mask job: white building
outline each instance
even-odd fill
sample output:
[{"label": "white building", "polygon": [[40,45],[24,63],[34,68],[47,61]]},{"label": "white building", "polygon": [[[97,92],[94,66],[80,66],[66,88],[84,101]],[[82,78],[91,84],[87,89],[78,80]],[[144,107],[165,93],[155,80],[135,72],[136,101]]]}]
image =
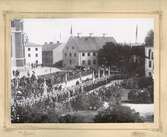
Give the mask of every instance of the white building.
[{"label": "white building", "polygon": [[29,43],[29,41],[25,46],[25,52],[26,66],[39,65],[43,64],[42,63],[42,45],[37,44],[33,43]]},{"label": "white building", "polygon": [[107,42],[112,42],[116,43],[116,41],[113,37],[109,37],[101,36],[103,37],[97,36],[81,36],[83,37],[77,36],[71,36],[67,42],[63,50],[63,63],[64,67],[69,67],[82,66],[93,67],[97,67],[98,65],[97,54],[98,56],[98,50],[104,46]]},{"label": "white building", "polygon": [[145,76],[148,77],[152,77],[153,75],[154,66],[153,55],[153,47],[149,46],[151,47],[147,46],[145,48]]}]

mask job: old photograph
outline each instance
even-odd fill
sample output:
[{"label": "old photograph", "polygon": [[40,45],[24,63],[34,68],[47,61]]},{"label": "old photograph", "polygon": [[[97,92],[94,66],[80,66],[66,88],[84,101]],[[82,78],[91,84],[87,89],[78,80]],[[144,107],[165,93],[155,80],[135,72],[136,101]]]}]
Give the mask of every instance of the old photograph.
[{"label": "old photograph", "polygon": [[10,22],[11,38],[11,69],[10,73],[11,79],[11,98],[10,102],[11,108],[11,123],[154,123],[154,18],[52,18],[48,19],[44,18],[38,19],[36,18],[26,19],[14,19]]}]

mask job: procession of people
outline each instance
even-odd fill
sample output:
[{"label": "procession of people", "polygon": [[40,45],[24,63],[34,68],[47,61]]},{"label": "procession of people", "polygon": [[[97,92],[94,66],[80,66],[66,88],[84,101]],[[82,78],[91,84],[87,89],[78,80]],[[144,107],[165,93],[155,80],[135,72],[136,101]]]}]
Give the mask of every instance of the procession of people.
[{"label": "procession of people", "polygon": [[[26,108],[26,107],[30,108],[35,105],[44,104],[43,106],[46,110],[50,107],[55,107],[56,103],[64,104],[68,104],[69,102],[73,103],[77,102],[77,98],[81,93],[89,96],[91,94],[95,94],[100,96],[103,98],[109,93],[107,92],[113,85],[108,86],[110,87],[104,86],[106,85],[112,81],[122,79],[122,75],[106,75],[102,74],[100,77],[96,77],[96,76],[95,72],[92,72],[92,78],[90,79],[82,80],[82,73],[79,73],[76,78],[81,77],[74,85],[69,86],[71,87],[67,87],[61,83],[67,83],[68,81],[67,75],[64,76],[67,78],[62,79],[62,81],[57,83],[52,79],[60,78],[56,76],[56,78],[52,77],[44,77],[36,76],[34,71],[31,76],[29,75],[21,77],[22,78],[18,77],[19,74],[14,77],[11,81],[12,89],[12,113],[15,118],[19,110],[17,109],[21,107]],[[114,82],[114,86],[119,86],[118,82]]]}]

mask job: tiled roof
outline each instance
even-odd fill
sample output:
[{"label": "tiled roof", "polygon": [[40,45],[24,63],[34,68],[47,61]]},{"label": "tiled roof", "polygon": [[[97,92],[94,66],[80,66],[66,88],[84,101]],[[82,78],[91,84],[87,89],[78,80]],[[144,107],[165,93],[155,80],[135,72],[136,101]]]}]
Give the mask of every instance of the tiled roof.
[{"label": "tiled roof", "polygon": [[63,43],[45,43],[42,48],[42,51],[50,51],[56,48]]},{"label": "tiled roof", "polygon": [[73,46],[77,47],[78,51],[96,51],[103,47],[107,42],[114,42],[115,44],[116,40],[112,37],[101,37],[95,36],[97,37],[91,36],[81,36],[83,37],[79,36],[81,37],[75,36],[71,36],[68,41],[67,40],[66,46],[71,46],[69,47]]},{"label": "tiled roof", "polygon": [[26,45],[25,43],[25,47],[42,47],[42,45],[30,42],[29,41]]}]

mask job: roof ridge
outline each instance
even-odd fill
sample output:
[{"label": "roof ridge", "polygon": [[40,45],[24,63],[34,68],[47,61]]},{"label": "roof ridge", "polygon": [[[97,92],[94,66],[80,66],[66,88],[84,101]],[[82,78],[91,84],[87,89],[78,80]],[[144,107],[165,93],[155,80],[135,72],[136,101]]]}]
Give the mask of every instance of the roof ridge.
[{"label": "roof ridge", "polygon": [[79,51],[94,51],[92,50],[96,51],[101,48],[102,48],[103,44],[104,46],[106,42],[116,42],[116,40],[111,36],[106,37],[100,36],[78,36],[80,37],[76,36],[70,36],[70,37],[67,42],[66,45],[68,46],[72,46],[72,45],[77,47]]}]

